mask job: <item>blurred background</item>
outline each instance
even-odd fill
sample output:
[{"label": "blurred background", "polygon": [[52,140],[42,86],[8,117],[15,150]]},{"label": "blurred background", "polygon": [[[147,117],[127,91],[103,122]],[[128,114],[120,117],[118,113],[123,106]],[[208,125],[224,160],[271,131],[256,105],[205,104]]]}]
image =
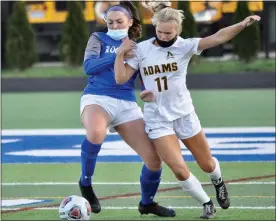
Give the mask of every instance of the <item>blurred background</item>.
[{"label": "blurred background", "polygon": [[[62,37],[62,28],[68,16],[68,1],[24,1],[28,20],[32,27],[36,39],[37,53],[39,57],[39,61],[60,61],[59,43]],[[187,13],[192,13],[195,23],[196,32],[191,34],[203,37],[213,34],[222,28],[231,25],[234,17],[237,11],[237,7],[238,1],[229,0],[231,1],[189,1],[186,3],[182,1],[174,1],[171,7],[182,9]],[[260,51],[264,53],[267,58],[270,51],[275,51],[276,16],[275,13],[276,9],[275,2],[265,1],[248,1],[248,9],[254,14],[260,15],[263,18],[259,24]],[[80,1],[85,22],[89,33],[104,30],[104,26],[103,15],[110,5],[118,3],[115,1]],[[4,46],[6,41],[6,31],[9,18],[12,13],[15,2],[13,1],[1,2],[1,19],[2,31],[1,36],[2,46]],[[151,13],[139,5],[140,10],[143,23],[144,35],[142,40],[153,36],[154,30],[151,24]],[[230,41],[229,43],[205,51],[203,55],[207,57],[222,56],[233,52],[233,47]],[[4,47],[1,51],[2,55],[2,65],[5,64],[4,57],[5,52]],[[238,13],[247,13],[243,11]],[[138,4],[137,0],[134,4]]]}]

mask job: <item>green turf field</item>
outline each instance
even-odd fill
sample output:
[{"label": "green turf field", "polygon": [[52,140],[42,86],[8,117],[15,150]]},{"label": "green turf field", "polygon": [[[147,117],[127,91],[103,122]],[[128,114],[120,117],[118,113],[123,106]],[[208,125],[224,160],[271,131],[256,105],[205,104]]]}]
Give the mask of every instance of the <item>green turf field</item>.
[{"label": "green turf field", "polygon": [[[257,59],[256,61],[248,63],[249,64],[245,63],[234,60],[220,61],[208,61],[200,58],[198,56],[194,58],[196,62],[190,65],[188,72],[194,74],[204,74],[208,73],[227,74],[243,73],[252,72],[258,72],[262,73],[267,72],[275,72],[275,58],[269,59]],[[26,78],[36,77],[40,78],[55,77],[78,77],[83,75],[83,68],[79,67],[75,68],[64,65],[65,66],[47,66],[37,67],[35,66],[29,69],[23,71],[11,70],[2,70],[2,77],[5,78],[21,77]]]},{"label": "green turf field", "polygon": [[[197,90],[191,91],[192,98],[203,127],[249,126],[275,126],[275,90],[269,89],[267,90]],[[81,128],[79,113],[79,105],[81,93],[73,92],[56,92],[54,93],[10,93],[2,95],[2,128],[6,129],[27,128]],[[138,100],[139,105],[142,105],[140,100]]]},{"label": "green turf field", "polygon": [[[23,208],[27,211],[7,211],[10,207],[2,208],[2,220],[59,220],[57,206],[65,196],[76,194],[80,195],[77,184],[80,173],[80,165],[76,163],[70,163],[50,164],[42,163],[40,164],[2,164],[2,200],[51,200],[47,202],[25,206],[12,206],[13,209]],[[192,98],[203,127],[275,127],[275,90],[201,90],[191,91]],[[221,162],[224,179],[233,182],[228,184],[231,200],[231,208],[227,210],[218,209],[216,220],[275,220],[275,161],[271,162]],[[2,129],[33,129],[56,128],[81,128],[79,113],[79,103],[81,92],[59,93],[14,93],[2,94]],[[139,201],[139,176],[142,163],[119,163],[98,163],[93,181],[97,193],[101,200],[103,210],[99,215],[92,214],[92,220],[157,220],[156,216],[141,216],[136,209]],[[170,220],[197,220],[201,213],[201,206],[194,200],[189,197],[180,190],[173,175],[166,166],[164,166],[162,180],[156,200],[163,205],[176,208],[177,216]],[[200,170],[196,163],[189,162],[188,164],[191,170],[199,179],[204,184],[204,188],[216,204],[214,188],[209,183],[207,175]],[[141,106],[141,100],[137,101]]]},{"label": "green turf field", "polygon": [[[53,164],[47,165],[43,164],[31,165],[10,165],[4,164],[2,169],[3,173],[2,199],[44,199],[53,201],[40,204],[39,207],[34,210],[6,213],[8,211],[2,211],[2,220],[58,220],[58,215],[57,207],[64,197],[70,195],[75,194],[79,195],[78,187],[76,183],[79,176],[80,166],[77,164]],[[272,220],[275,216],[275,211],[271,208],[275,206],[275,176],[271,178],[256,178],[260,176],[275,175],[275,163],[265,163],[221,163],[221,165],[225,179],[238,183],[229,183],[228,185],[231,198],[232,208],[227,210],[218,209],[216,220]],[[140,163],[123,164],[99,163],[97,169],[94,179],[95,187],[104,209],[101,213],[96,215],[92,214],[92,220],[103,220],[107,219],[112,220],[136,220],[157,219],[152,215],[141,217],[136,209],[139,199],[139,175],[141,167]],[[174,182],[170,184],[161,184],[155,200],[165,205],[177,208],[177,215],[174,219],[181,220],[190,220],[197,219],[201,212],[201,208],[197,202],[182,192],[168,168],[164,165],[163,172],[162,182]],[[207,184],[208,180],[207,175],[203,173],[195,163],[189,163],[190,168],[203,184],[206,191],[215,202],[215,193],[213,187]],[[248,180],[239,180],[242,178],[248,178]]]}]

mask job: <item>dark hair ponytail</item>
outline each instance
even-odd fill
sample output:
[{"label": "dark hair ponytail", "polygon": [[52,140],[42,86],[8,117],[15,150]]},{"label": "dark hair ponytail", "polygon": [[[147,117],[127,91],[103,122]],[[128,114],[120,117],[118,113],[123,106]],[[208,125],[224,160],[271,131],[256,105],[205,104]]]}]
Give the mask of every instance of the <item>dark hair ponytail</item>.
[{"label": "dark hair ponytail", "polygon": [[142,35],[142,28],[141,21],[138,9],[129,1],[121,1],[120,4],[120,6],[124,7],[126,9],[131,12],[133,19],[133,24],[129,29],[128,34],[130,39],[133,40],[138,40]]}]

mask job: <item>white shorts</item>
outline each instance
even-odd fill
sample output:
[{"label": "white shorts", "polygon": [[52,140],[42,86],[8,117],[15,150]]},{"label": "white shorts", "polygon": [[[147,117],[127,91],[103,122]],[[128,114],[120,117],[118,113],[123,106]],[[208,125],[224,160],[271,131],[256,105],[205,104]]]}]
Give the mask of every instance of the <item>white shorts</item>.
[{"label": "white shorts", "polygon": [[156,139],[165,136],[169,135],[176,134],[177,138],[182,140],[185,139],[192,137],[199,133],[201,130],[201,125],[196,113],[193,110],[193,112],[187,115],[170,122],[162,121],[164,122],[146,122],[146,125],[145,130],[147,133],[150,139]]},{"label": "white shorts", "polygon": [[111,132],[116,132],[114,128],[115,127],[121,124],[129,122],[135,120],[139,119],[143,119],[143,114],[140,107],[138,106],[136,102],[129,101],[123,100],[118,99],[107,96],[98,95],[94,95],[86,94],[88,95],[83,95],[81,98],[80,109],[80,113],[81,115],[83,111],[85,107],[85,106],[95,104],[101,106],[109,115],[111,119],[108,128]]}]

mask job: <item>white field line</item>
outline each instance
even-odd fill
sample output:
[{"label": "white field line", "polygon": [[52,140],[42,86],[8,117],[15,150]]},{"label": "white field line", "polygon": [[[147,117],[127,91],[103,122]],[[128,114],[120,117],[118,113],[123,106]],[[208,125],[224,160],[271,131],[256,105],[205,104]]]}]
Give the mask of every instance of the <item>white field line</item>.
[{"label": "white field line", "polygon": [[[39,182],[29,183],[25,182],[27,183],[2,183],[2,186],[47,186],[62,185],[66,186],[67,185],[78,185],[78,183],[76,182]],[[267,182],[232,182],[226,184],[228,185],[275,185],[275,181],[271,181]],[[140,182],[93,182],[93,185],[140,185]],[[159,184],[164,185],[177,185],[180,183],[176,182],[162,182]],[[205,185],[208,184],[212,184],[209,182],[202,182],[201,184]]]},{"label": "white field line", "polygon": [[[233,209],[248,210],[275,210],[275,206],[261,207],[242,206],[237,206],[235,207],[229,207],[229,209]],[[104,207],[101,209],[110,210],[137,210],[137,207]],[[176,209],[202,209],[202,207],[194,206],[169,206],[169,208]],[[58,207],[38,207],[40,208],[35,208],[31,210],[58,210]],[[2,211],[20,210],[22,208],[1,208]]]},{"label": "white field line", "polygon": [[[44,199],[42,200],[49,199],[63,199],[67,196],[31,196],[32,197],[26,196],[23,196],[19,197],[5,197],[1,199],[4,200],[16,200],[33,199],[37,199],[39,200]],[[256,195],[252,196],[244,196],[246,195],[240,196],[235,196],[231,195],[231,198],[240,198],[238,199],[245,198],[254,198],[271,199],[275,199],[275,196],[260,196]],[[168,198],[177,199],[184,199],[191,198],[193,197],[185,195],[179,196],[174,196],[166,195],[162,196],[162,195],[160,196],[156,196],[156,198],[161,199],[170,199]],[[116,197],[119,199],[136,199],[141,197],[139,196],[125,196],[121,197]],[[215,195],[210,195],[209,197],[213,198],[217,197]]]},{"label": "white field line", "polygon": [[[6,130],[2,130],[2,136],[21,136],[46,135],[85,135],[85,130],[83,129],[31,129],[8,129]],[[218,128],[204,128],[205,133],[232,133],[247,132],[245,133],[252,132],[275,132],[275,127],[224,127]],[[107,131],[108,135],[109,134],[111,132]]]},{"label": "white field line", "polygon": [[[12,200],[16,201],[16,200],[33,199],[37,199],[39,200],[44,199],[42,200],[48,199],[52,200],[59,199],[63,199],[67,196],[38,196],[40,197],[34,196],[30,197],[28,196],[22,197],[5,197],[1,199],[5,202],[5,200]],[[251,199],[249,198],[258,199],[275,199],[275,196],[253,196],[235,196],[231,195],[231,198],[246,199]],[[156,196],[157,199],[190,199],[193,197],[184,195],[182,196],[175,196],[165,195],[163,196]],[[117,199],[138,199],[141,197],[139,196],[125,196],[121,197],[117,197]],[[215,195],[210,195],[209,197],[213,198],[217,197]]]}]

